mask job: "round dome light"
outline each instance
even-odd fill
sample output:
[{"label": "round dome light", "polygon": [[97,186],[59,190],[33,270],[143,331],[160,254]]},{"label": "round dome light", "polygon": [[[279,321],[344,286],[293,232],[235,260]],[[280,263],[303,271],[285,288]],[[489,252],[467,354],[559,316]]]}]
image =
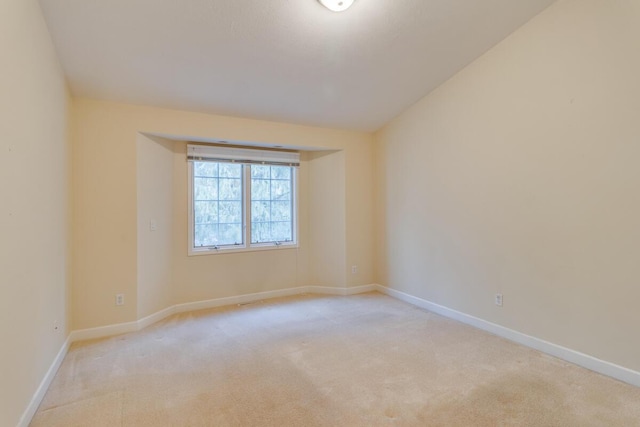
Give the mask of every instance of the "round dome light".
[{"label": "round dome light", "polygon": [[340,12],[344,11],[350,7],[354,2],[354,0],[318,0],[321,4],[330,10],[336,12]]}]

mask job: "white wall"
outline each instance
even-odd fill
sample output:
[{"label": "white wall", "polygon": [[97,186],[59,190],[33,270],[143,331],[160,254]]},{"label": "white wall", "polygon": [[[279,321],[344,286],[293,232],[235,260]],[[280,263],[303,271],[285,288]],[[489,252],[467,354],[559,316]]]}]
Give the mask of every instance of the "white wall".
[{"label": "white wall", "polygon": [[[69,99],[65,82],[38,4],[33,0],[2,0],[0,4],[0,129],[2,136],[0,143],[0,279],[0,336],[2,341],[0,355],[0,426],[13,426],[17,424],[67,336],[69,218],[69,173],[67,128]],[[58,321],[60,331],[54,332],[54,321]]]},{"label": "white wall", "polygon": [[[379,280],[384,284],[431,301],[640,372],[640,341],[638,337],[640,289],[640,68],[640,2],[633,0],[560,0],[397,118],[376,134],[377,211]],[[498,309],[492,300],[496,292],[504,293],[504,307]]]},{"label": "white wall", "polygon": [[[166,287],[152,261],[159,250],[165,260],[167,241],[147,254],[139,252],[153,243],[147,230],[147,217],[167,208],[167,200],[146,197],[139,189],[157,174],[167,177],[168,163],[139,158],[145,155],[139,148],[140,134],[154,134],[186,141],[218,140],[239,141],[337,151],[338,167],[311,167],[308,157],[301,169],[302,186],[312,188],[311,182],[326,181],[325,192],[301,193],[301,249],[206,256],[187,257],[187,188],[184,143],[174,145],[173,178],[173,212],[158,214],[168,219],[173,214],[172,260],[171,299],[179,303],[313,284],[310,268],[317,262],[311,255],[312,250],[329,263],[321,264],[323,278],[335,277],[336,281],[324,280],[322,284],[333,286],[352,286],[371,283],[373,277],[371,239],[373,233],[372,204],[372,135],[367,133],[327,129],[81,99],[74,99],[73,163],[74,218],[73,231],[73,320],[74,330],[134,321],[162,304]],[[347,267],[354,260],[363,264],[359,273],[346,281]],[[118,293],[125,293],[126,304],[116,308],[113,297]],[[333,220],[314,223],[311,217],[326,218]],[[314,202],[317,197],[325,197],[326,205]],[[153,154],[161,148],[146,144]],[[324,253],[337,249],[339,257]],[[330,230],[313,230],[321,226],[329,226]],[[346,203],[349,199],[357,200],[357,204]]]}]

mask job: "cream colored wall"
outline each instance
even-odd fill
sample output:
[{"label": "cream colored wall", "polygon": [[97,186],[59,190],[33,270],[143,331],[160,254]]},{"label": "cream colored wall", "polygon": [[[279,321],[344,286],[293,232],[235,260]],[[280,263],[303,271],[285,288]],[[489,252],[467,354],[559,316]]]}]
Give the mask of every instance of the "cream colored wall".
[{"label": "cream colored wall", "polygon": [[[174,215],[173,210],[174,197],[173,192],[173,141],[149,137],[138,133],[137,140],[137,239],[137,317],[145,317],[172,305],[172,283],[173,267],[172,252]],[[151,221],[155,222],[155,230],[151,230]]]},{"label": "cream colored wall", "polygon": [[[75,330],[130,321],[137,319],[137,209],[136,132],[130,116],[119,108],[101,109],[83,100],[74,99],[73,107],[72,160],[73,221],[72,236],[73,260],[72,264],[73,284],[72,323]],[[116,308],[114,298],[117,293],[125,294],[125,305]]]},{"label": "cream colored wall", "polygon": [[309,209],[309,239],[312,243],[310,254],[310,281],[313,285],[326,286],[344,287],[346,283],[346,240],[345,167],[345,151],[325,151],[309,154],[309,194],[311,195]]},{"label": "cream colored wall", "polygon": [[[341,235],[342,242],[325,242],[334,236],[330,233],[317,233],[311,239],[313,224],[308,221],[309,254],[313,245],[329,248],[341,245],[347,248],[341,264],[325,266],[328,270],[339,269],[344,278],[347,263],[352,259],[362,260],[363,268],[359,284],[372,277],[372,271],[365,271],[372,263],[371,248],[343,240],[360,239],[366,243],[372,234],[373,224],[370,209],[373,193],[371,184],[372,164],[361,160],[372,157],[372,136],[366,133],[327,129],[145,107],[76,98],[74,105],[73,163],[74,179],[74,302],[73,309],[75,330],[131,321],[141,317],[138,307],[145,307],[148,303],[137,301],[142,295],[138,290],[138,205],[137,195],[138,161],[136,154],[138,133],[166,135],[186,140],[212,139],[259,142],[265,144],[338,150],[345,151],[344,169],[355,168],[353,173],[321,169],[331,183],[335,172],[340,178],[336,183],[344,189],[344,198],[338,201],[344,206],[345,224],[359,224],[352,230],[346,229]],[[295,284],[313,284],[307,272],[314,261],[307,252],[283,250],[270,252],[198,257],[173,256],[172,299],[176,302],[186,302],[288,287]],[[186,183],[186,165],[178,157],[174,157],[174,177],[174,196],[183,210],[174,208],[174,222],[179,229],[173,231],[173,244],[186,254],[186,188],[180,182]],[[115,293],[124,293],[127,303],[121,307],[114,306]],[[352,196],[364,204],[347,210],[346,201]],[[314,202],[310,199],[303,202],[302,213],[311,218],[310,206]],[[303,178],[310,182],[317,177],[309,166]],[[298,256],[298,271],[294,273],[292,260]],[[345,286],[343,278],[341,283],[332,285]]]},{"label": "cream colored wall", "polygon": [[[142,135],[139,140],[150,142],[151,148],[154,141],[162,144],[162,149],[170,146],[173,153],[173,164],[167,164],[163,150],[160,158],[147,148],[148,154],[138,148],[138,184],[140,189],[141,163],[148,163],[145,176],[157,178],[153,194],[162,193],[161,200],[172,197],[172,205],[157,206],[158,196],[138,197],[138,302],[139,308],[144,295],[153,295],[158,292],[160,280],[170,276],[161,269],[171,269],[171,301],[162,307],[154,307],[157,311],[171,304],[178,304],[251,293],[277,290],[309,285],[340,287],[346,286],[345,272],[347,236],[345,230],[346,207],[345,162],[344,150],[303,152],[297,180],[298,199],[298,247],[294,249],[195,256],[188,256],[188,168],[186,160],[186,142],[155,138],[151,141]],[[173,231],[172,241],[155,242],[152,246],[141,244],[152,233],[148,233],[148,214],[141,215],[142,211],[154,211],[155,216],[170,217]],[[370,162],[358,190],[371,198],[369,175],[372,167]],[[150,287],[142,283],[140,278],[142,270],[160,274]],[[157,251],[164,253],[171,250],[172,258],[168,263],[164,257],[159,267]],[[371,264],[370,246],[357,257]],[[372,147],[360,147],[360,158],[367,158]],[[173,175],[173,184],[164,182],[166,176]],[[139,310],[138,317],[150,314]],[[365,270],[364,275],[370,277],[373,272]],[[354,176],[358,176],[359,169],[355,167]],[[150,207],[155,200],[156,210]],[[147,154],[148,160],[142,160]]]},{"label": "cream colored wall", "polygon": [[[2,136],[0,153],[0,192],[2,196],[0,228],[0,335],[2,342],[0,363],[0,426],[16,426],[37,388],[66,338],[68,332],[67,311],[68,303],[69,181],[68,142],[67,135],[69,99],[65,82],[38,4],[33,0],[5,0],[0,3],[0,71],[0,111]],[[59,322],[59,332],[54,332],[54,320]]]},{"label": "cream colored wall", "polygon": [[283,249],[268,251],[188,256],[188,171],[186,159],[186,142],[175,142],[173,170],[174,176],[173,186],[174,198],[173,210],[175,219],[173,223],[173,280],[174,284],[173,291],[174,303],[184,303],[295,287],[307,284],[306,260],[309,246],[309,241],[307,235],[308,221],[305,215],[308,184],[307,185],[306,161],[301,164],[298,181],[300,193],[306,196],[301,202],[301,214],[299,220],[301,230],[300,247],[296,249]]},{"label": "cream colored wall", "polygon": [[[346,266],[347,286],[354,286],[375,283],[374,262],[374,251],[376,231],[373,226],[374,220],[374,196],[377,190],[374,186],[373,159],[374,150],[367,141],[366,146],[349,146],[344,150],[345,162],[349,167],[345,168],[345,175],[346,184],[345,196],[346,255]],[[357,274],[352,272],[352,266],[357,266]]]},{"label": "cream colored wall", "polygon": [[[381,130],[376,136],[378,229],[384,230],[378,241],[379,278],[385,285],[551,342],[636,370],[640,372],[640,341],[638,337],[640,289],[640,220],[640,48],[640,2],[625,0],[563,0],[556,3]],[[494,293],[504,293],[504,308],[493,305]]]}]

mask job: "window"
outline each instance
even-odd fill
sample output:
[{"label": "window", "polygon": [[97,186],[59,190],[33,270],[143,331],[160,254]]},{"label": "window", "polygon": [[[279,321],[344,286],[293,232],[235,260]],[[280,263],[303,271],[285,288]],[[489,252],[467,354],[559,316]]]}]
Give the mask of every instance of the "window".
[{"label": "window", "polygon": [[293,168],[286,166],[274,166],[253,165],[249,166],[251,172],[251,244],[274,242],[293,242],[293,199],[292,195],[293,185]]},{"label": "window", "polygon": [[275,248],[296,245],[296,174],[299,157],[298,153],[211,146],[188,145],[190,191],[189,228],[190,254],[217,253],[225,251]]},{"label": "window", "polygon": [[210,162],[193,162],[193,203],[194,247],[204,247],[230,245],[240,245],[244,243],[243,234],[243,166],[238,164]]}]

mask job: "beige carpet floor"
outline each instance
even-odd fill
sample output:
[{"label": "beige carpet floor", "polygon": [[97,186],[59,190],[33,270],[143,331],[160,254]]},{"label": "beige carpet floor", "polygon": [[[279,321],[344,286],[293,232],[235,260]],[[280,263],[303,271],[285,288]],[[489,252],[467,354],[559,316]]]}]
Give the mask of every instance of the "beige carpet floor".
[{"label": "beige carpet floor", "polygon": [[73,344],[32,422],[32,426],[392,426],[640,426],[640,389],[595,373],[377,293],[345,297],[305,295],[225,308],[175,315],[138,333]]}]

